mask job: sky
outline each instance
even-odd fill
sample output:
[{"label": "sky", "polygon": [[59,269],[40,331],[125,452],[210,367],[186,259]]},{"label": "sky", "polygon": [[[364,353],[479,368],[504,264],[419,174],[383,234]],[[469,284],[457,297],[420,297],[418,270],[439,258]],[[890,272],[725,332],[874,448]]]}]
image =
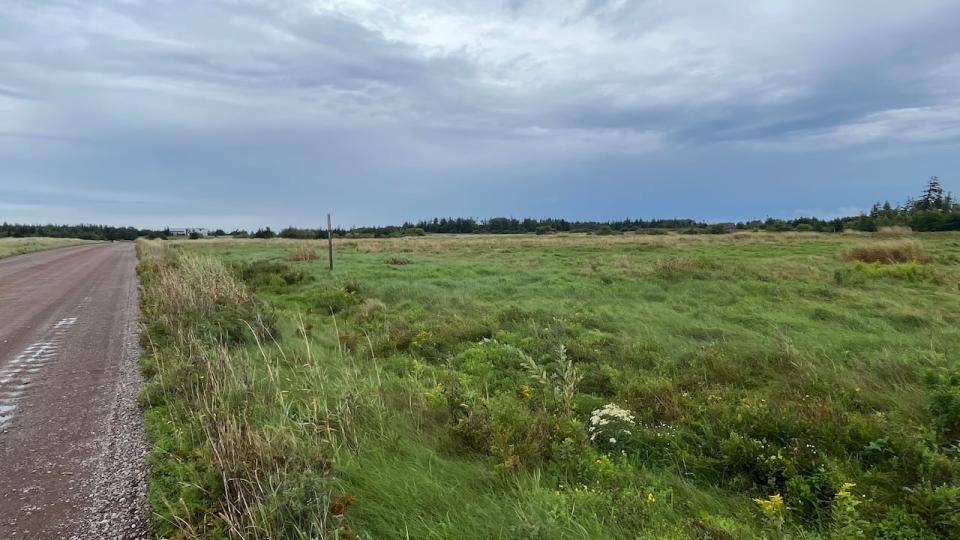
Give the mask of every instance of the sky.
[{"label": "sky", "polygon": [[946,188],[960,191],[960,1],[893,1],[523,0],[4,0],[0,15],[0,221],[196,227],[320,226],[329,211],[339,226],[382,225],[437,216],[564,217],[570,219],[685,217],[714,221],[809,215],[826,217],[856,213],[881,200],[897,201],[920,192],[928,176],[939,175]]}]

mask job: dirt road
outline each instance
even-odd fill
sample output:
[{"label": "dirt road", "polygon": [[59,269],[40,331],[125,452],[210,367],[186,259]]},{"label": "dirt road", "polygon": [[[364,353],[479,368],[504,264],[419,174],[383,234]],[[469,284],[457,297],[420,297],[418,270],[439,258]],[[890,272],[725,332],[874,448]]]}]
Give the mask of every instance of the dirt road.
[{"label": "dirt road", "polygon": [[136,362],[138,347],[136,331],[137,293],[134,247],[130,242],[60,249],[0,260],[0,538],[144,538],[143,437],[141,416],[135,400],[140,381]]}]

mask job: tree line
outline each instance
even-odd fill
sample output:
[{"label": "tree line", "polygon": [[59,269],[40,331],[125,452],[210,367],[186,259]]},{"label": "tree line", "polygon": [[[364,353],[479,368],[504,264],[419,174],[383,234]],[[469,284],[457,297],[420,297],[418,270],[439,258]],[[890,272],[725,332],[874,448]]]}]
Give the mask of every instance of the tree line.
[{"label": "tree line", "polygon": [[[887,201],[874,204],[868,213],[853,216],[824,219],[813,217],[786,219],[771,218],[738,222],[712,223],[690,219],[629,219],[602,221],[573,221],[560,218],[524,219],[497,217],[486,219],[464,218],[437,218],[388,226],[337,228],[332,231],[334,236],[355,238],[416,236],[428,234],[548,234],[559,232],[580,232],[604,235],[631,232],[642,234],[663,234],[670,230],[686,234],[722,234],[738,230],[840,232],[847,230],[875,231],[882,227],[905,226],[917,231],[937,231],[960,230],[960,202],[944,189],[938,177],[932,176],[920,196],[895,205]],[[93,240],[132,240],[138,237],[161,238],[171,237],[170,229],[156,230],[98,225],[35,225],[5,223],[0,226],[0,238],[38,236],[79,238]],[[275,233],[269,226],[252,231],[236,229],[228,233],[221,229],[214,230],[210,235],[267,239],[277,237],[292,239],[326,239],[326,229],[287,227]]]},{"label": "tree line", "polygon": [[109,241],[114,240],[133,240],[142,236],[147,236],[154,232],[147,229],[139,229],[132,227],[120,227],[90,224],[72,225],[56,225],[52,224],[40,225],[14,224],[5,222],[0,225],[0,238],[7,237],[42,237],[73,238],[89,240]]}]

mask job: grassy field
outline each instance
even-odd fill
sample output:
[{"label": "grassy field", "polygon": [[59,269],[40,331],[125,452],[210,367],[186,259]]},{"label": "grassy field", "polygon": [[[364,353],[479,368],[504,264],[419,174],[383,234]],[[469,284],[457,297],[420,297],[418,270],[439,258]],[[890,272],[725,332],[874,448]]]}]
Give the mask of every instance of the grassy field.
[{"label": "grassy field", "polygon": [[56,248],[89,243],[89,241],[83,240],[64,238],[34,238],[0,238],[0,258],[7,257]]},{"label": "grassy field", "polygon": [[150,492],[155,532],[168,537],[335,538],[960,538],[960,233],[903,237],[876,234],[738,233],[718,236],[455,236],[337,241],[337,271],[329,274],[322,242],[215,240],[140,243],[144,317],[147,429],[152,441]]}]

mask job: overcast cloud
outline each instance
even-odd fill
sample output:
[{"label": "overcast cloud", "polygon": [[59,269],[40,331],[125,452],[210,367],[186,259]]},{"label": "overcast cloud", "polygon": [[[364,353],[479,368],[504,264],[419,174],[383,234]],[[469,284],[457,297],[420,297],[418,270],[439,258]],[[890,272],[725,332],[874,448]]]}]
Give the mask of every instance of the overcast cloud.
[{"label": "overcast cloud", "polygon": [[329,210],[341,225],[381,224],[442,215],[596,218],[683,216],[715,220],[848,212],[883,199],[899,200],[918,191],[928,175],[940,174],[948,188],[960,189],[960,4],[954,0],[902,2],[804,0],[749,2],[684,1],[394,0],[310,1],[278,0],[6,0],[0,12],[0,222],[100,222],[146,226],[252,227],[319,224]]}]

